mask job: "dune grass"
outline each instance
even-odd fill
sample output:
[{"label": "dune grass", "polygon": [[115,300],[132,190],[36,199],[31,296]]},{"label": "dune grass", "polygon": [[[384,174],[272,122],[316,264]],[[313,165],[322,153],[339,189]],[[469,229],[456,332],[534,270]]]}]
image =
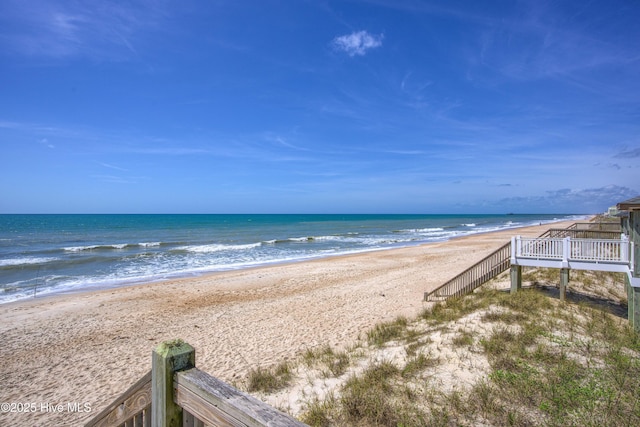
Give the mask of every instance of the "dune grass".
[{"label": "dune grass", "polygon": [[[415,319],[400,318],[375,325],[359,348],[342,353],[327,347],[304,354],[301,365],[318,367],[326,378],[336,378],[336,387],[321,398],[313,396],[307,398],[300,413],[293,414],[310,426],[505,426],[623,426],[640,425],[640,336],[629,327],[627,320],[586,304],[561,303],[540,289],[526,289],[514,295],[488,287],[469,295],[429,306]],[[441,380],[446,359],[453,352],[464,361],[484,361],[484,368],[477,371],[469,383],[444,385]],[[385,358],[387,352],[400,347],[404,349],[403,357]],[[531,282],[547,280],[548,272],[543,271],[530,276]],[[595,275],[584,286],[592,286],[603,277]]]},{"label": "dune grass", "polygon": [[247,384],[247,390],[250,392],[273,392],[281,389],[287,386],[290,382],[293,376],[291,363],[283,362],[272,369],[258,368],[253,369],[249,372]]}]

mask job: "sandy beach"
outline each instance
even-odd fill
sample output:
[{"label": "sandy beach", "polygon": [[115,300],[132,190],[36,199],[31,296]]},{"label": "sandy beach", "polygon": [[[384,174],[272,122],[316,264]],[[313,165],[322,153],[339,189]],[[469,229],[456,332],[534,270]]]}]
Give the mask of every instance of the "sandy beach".
[{"label": "sandy beach", "polygon": [[[33,426],[81,425],[100,411],[151,368],[151,350],[162,341],[181,338],[195,347],[198,367],[225,381],[243,378],[253,367],[270,365],[298,355],[306,349],[327,344],[336,347],[347,346],[375,324],[401,315],[414,316],[424,308],[423,293],[436,287],[504,244],[514,235],[537,236],[547,229],[567,227],[571,222],[507,230],[464,237],[445,242],[281,265],[217,273],[188,279],[26,300],[0,306],[1,365],[0,370],[0,403],[35,403],[37,410],[29,413],[0,412],[0,425]],[[53,412],[47,409],[71,402],[89,405],[90,412]]]}]

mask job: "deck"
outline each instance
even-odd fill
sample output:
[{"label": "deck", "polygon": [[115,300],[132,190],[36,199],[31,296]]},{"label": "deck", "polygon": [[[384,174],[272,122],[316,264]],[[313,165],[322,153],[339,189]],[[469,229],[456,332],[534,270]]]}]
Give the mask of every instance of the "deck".
[{"label": "deck", "polygon": [[632,273],[634,264],[633,253],[629,239],[623,235],[618,239],[590,239],[566,237],[562,238],[525,238],[518,236],[513,237],[511,243],[511,264],[513,265],[568,269],[604,271],[613,272]]},{"label": "deck", "polygon": [[517,292],[522,286],[522,266],[536,267],[555,268],[560,270],[559,296],[561,300],[565,300],[569,279],[569,270],[587,270],[624,273],[627,277],[628,317],[635,330],[640,333],[640,278],[634,270],[637,266],[635,257],[639,256],[637,252],[637,245],[628,238],[626,234],[622,234],[617,239],[562,237],[556,237],[524,238],[520,236],[513,237],[511,241],[511,293]]},{"label": "deck", "polygon": [[[627,272],[630,265],[627,258],[633,256],[632,252],[625,252],[631,244],[624,245],[620,242],[627,237],[621,237],[621,225],[612,223],[577,223],[565,229],[553,228],[549,229],[536,238],[526,238],[516,237],[486,257],[433,290],[424,294],[424,301],[441,301],[453,297],[458,297],[470,292],[507,270],[512,266],[529,266],[602,270],[606,271]],[[570,238],[569,243],[565,242],[565,238]],[[569,251],[565,253],[565,243]],[[636,279],[636,286],[640,286]]]}]

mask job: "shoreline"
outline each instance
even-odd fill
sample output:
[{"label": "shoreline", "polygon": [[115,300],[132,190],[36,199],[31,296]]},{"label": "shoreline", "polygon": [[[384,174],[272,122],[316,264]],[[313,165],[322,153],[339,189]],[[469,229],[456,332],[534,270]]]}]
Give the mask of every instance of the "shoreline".
[{"label": "shoreline", "polygon": [[[152,279],[148,278],[136,279],[120,281],[109,284],[98,284],[84,285],[63,289],[42,289],[39,296],[36,290],[36,297],[29,296],[7,301],[0,301],[0,307],[11,304],[32,300],[62,296],[104,291],[128,287],[142,286],[152,284],[157,284],[194,279],[198,279],[212,275],[223,273],[255,269],[266,268],[273,266],[312,262],[317,260],[338,258],[348,256],[372,253],[432,245],[471,236],[514,230],[537,226],[529,224],[484,231],[480,231],[447,238],[443,240],[415,242],[396,246],[362,249],[333,254],[313,255],[304,258],[283,260],[267,261],[247,266],[240,266],[200,272],[189,272],[170,274],[165,278]],[[587,221],[591,220],[594,216],[585,216],[581,219],[577,219],[543,222],[539,226],[550,227],[554,224],[563,223],[573,223],[580,220]]]},{"label": "shoreline", "polygon": [[91,413],[64,413],[0,414],[0,424],[4,418],[16,425],[76,425],[85,422],[100,411],[150,369],[150,351],[162,341],[181,337],[196,348],[198,367],[227,382],[239,381],[256,366],[265,367],[296,356],[308,349],[328,344],[335,348],[346,347],[375,324],[400,316],[415,317],[427,303],[422,302],[423,293],[443,283],[503,244],[513,235],[536,236],[553,227],[565,227],[576,221],[549,224],[468,235],[442,242],[231,271],[216,272],[196,277],[93,291],[54,295],[0,304],[0,332],[5,340],[0,353],[4,362],[0,371],[0,380],[5,386],[0,393],[1,402],[89,403]]}]

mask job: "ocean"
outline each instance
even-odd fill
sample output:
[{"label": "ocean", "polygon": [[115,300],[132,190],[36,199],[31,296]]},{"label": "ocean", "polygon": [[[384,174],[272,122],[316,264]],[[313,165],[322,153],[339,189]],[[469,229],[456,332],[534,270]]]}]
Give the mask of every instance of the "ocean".
[{"label": "ocean", "polygon": [[113,287],[200,275],[206,273],[370,251],[441,241],[465,235],[566,220],[582,220],[585,216],[563,215],[308,215],[299,214],[283,215],[266,214],[158,215],[22,215],[0,214],[0,303],[58,293]]}]

